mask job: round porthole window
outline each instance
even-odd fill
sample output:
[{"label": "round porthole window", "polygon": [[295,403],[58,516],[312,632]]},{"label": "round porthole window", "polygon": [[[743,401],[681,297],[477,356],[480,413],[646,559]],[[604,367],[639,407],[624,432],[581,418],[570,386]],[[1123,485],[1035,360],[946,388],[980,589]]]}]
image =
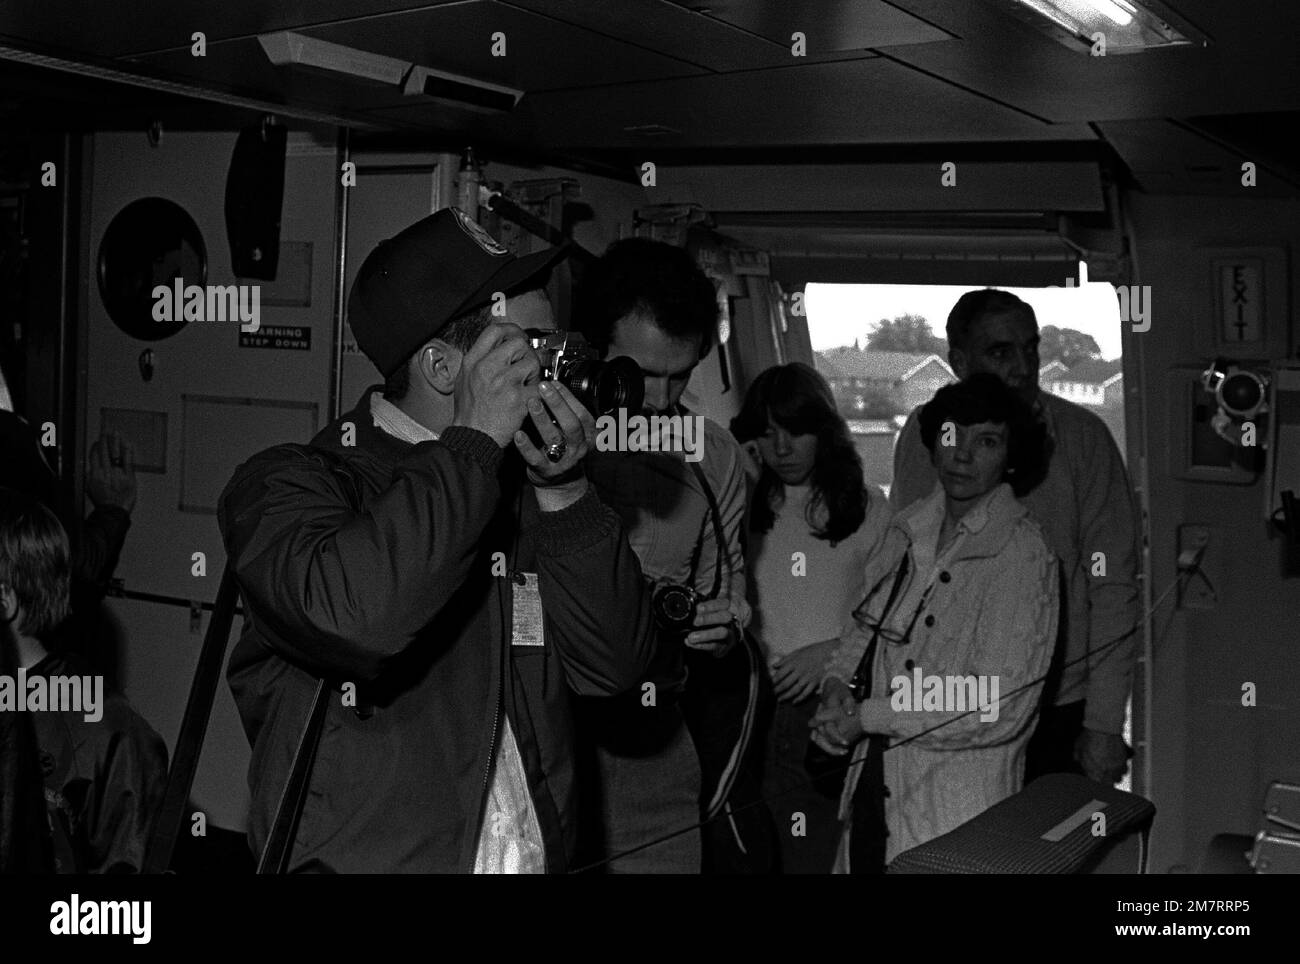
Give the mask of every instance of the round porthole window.
[{"label": "round porthole window", "polygon": [[111,319],[119,329],[134,338],[152,342],[166,338],[185,328],[185,320],[155,321],[153,292],[157,286],[172,287],[179,278],[182,286],[206,284],[206,247],[198,227],[186,211],[174,202],[159,197],[148,197],[131,202],[114,217],[101,239],[98,255],[98,283],[101,297]]}]

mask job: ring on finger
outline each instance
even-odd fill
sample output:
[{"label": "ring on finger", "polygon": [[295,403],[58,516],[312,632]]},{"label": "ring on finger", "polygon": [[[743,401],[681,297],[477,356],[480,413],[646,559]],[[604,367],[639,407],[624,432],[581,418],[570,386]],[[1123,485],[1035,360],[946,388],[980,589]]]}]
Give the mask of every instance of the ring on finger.
[{"label": "ring on finger", "polygon": [[548,460],[553,463],[557,463],[562,460],[567,451],[567,443],[563,437],[557,441],[547,446],[545,453]]}]

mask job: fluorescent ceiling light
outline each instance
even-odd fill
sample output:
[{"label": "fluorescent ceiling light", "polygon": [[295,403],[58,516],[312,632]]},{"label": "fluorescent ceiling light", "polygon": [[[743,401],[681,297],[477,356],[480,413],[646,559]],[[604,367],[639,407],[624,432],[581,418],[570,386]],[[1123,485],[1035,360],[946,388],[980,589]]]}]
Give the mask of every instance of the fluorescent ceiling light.
[{"label": "fluorescent ceiling light", "polygon": [[1077,50],[1090,50],[1098,33],[1105,35],[1106,53],[1130,53],[1163,47],[1187,45],[1208,45],[1207,37],[1180,19],[1159,0],[990,0],[1010,13],[1044,31],[1060,42]]},{"label": "fluorescent ceiling light", "polygon": [[1132,22],[1134,9],[1128,3],[1118,3],[1113,0],[1089,0],[1090,5],[1097,11],[1110,19],[1119,26],[1127,26]]}]

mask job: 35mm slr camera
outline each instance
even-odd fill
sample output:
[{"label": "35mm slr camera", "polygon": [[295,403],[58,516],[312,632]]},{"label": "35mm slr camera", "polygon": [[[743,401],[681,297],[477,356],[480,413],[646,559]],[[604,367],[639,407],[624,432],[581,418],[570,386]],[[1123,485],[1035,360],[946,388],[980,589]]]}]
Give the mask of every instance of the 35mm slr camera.
[{"label": "35mm slr camera", "polygon": [[652,595],[652,609],[654,616],[660,627],[671,633],[685,635],[692,631],[699,603],[702,598],[701,594],[688,586],[671,583],[666,583],[659,586]]},{"label": "35mm slr camera", "polygon": [[606,361],[599,358],[595,350],[579,332],[528,328],[525,332],[541,363],[541,378],[564,384],[593,416],[611,415],[621,408],[634,412],[640,412],[644,399],[644,375],[633,359],[621,356]]}]

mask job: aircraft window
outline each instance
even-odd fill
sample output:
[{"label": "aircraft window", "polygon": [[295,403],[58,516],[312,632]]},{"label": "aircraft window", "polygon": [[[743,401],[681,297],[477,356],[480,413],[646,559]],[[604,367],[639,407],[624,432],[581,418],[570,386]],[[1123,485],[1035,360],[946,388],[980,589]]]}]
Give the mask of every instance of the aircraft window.
[{"label": "aircraft window", "polygon": [[[810,283],[806,289],[809,334],[818,369],[826,376],[855,435],[871,482],[888,488],[893,438],[907,413],[953,378],[944,328],[949,309],[970,286],[948,285],[838,284]],[[1103,282],[1062,287],[1004,288],[1034,307],[1040,327],[1037,355],[1039,388],[1095,411],[1107,425],[1123,458],[1127,459],[1123,401],[1121,322],[1113,287]],[[1014,365],[1015,346],[997,342],[987,349],[993,364]],[[884,435],[884,444],[866,441]]]}]

